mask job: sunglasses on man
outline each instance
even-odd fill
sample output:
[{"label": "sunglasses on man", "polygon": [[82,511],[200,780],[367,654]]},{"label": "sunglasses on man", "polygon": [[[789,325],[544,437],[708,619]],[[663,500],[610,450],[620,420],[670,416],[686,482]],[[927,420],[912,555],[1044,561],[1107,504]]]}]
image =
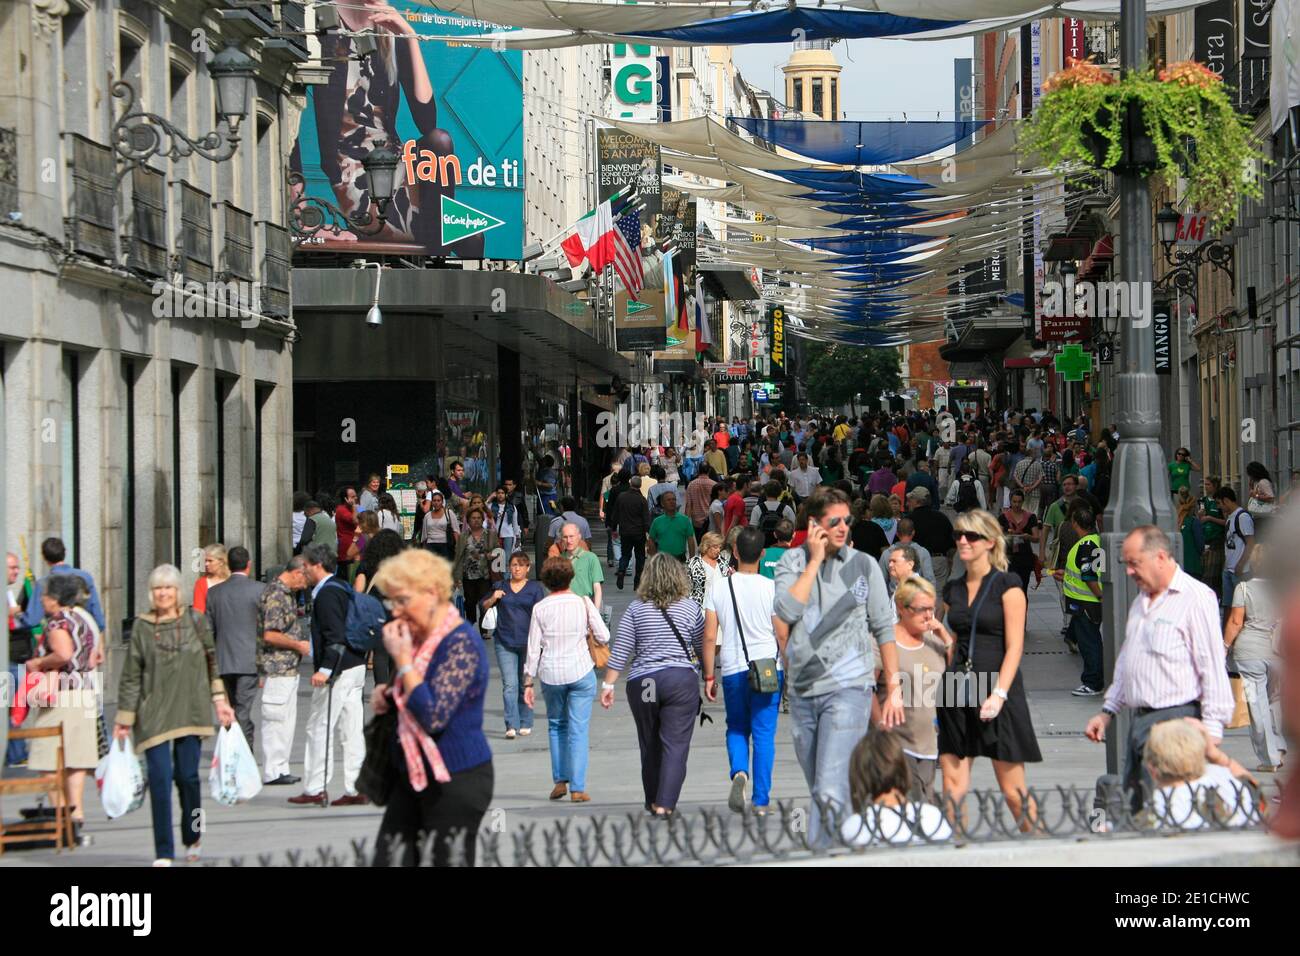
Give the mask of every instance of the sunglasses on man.
[{"label": "sunglasses on man", "polygon": [[823,529],[830,530],[836,528],[842,523],[847,527],[852,525],[854,519],[850,516],[839,516],[827,519],[822,524]]}]

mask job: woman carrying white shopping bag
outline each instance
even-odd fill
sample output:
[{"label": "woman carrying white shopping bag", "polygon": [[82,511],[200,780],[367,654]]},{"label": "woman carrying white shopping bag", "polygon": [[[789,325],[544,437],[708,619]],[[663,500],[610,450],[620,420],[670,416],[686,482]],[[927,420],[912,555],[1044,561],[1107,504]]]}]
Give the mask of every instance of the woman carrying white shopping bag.
[{"label": "woman carrying white shopping bag", "polygon": [[200,786],[198,765],[202,738],[213,734],[213,709],[221,726],[230,727],[235,717],[218,674],[213,636],[206,617],[179,605],[181,573],[174,565],[159,565],[149,576],[151,609],[135,619],[120,681],[114,737],[126,739],[135,731],[137,753],[143,753],[147,761],[155,846],[155,866],[171,866],[174,853],[171,792],[173,779],[180,795],[182,811],[181,827],[187,862],[196,862],[200,855]]}]

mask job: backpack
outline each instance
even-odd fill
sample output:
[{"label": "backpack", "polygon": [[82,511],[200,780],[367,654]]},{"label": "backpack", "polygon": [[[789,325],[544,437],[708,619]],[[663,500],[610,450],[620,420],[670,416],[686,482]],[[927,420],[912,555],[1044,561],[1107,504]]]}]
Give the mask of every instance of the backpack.
[{"label": "backpack", "polygon": [[380,600],[368,593],[358,593],[339,583],[333,586],[341,588],[349,595],[349,605],[346,618],[345,631],[345,640],[349,649],[363,656],[380,646],[382,642],[382,629],[387,620],[387,614]]},{"label": "backpack", "polygon": [[775,543],[775,529],[782,519],[783,511],[783,506],[778,500],[774,510],[769,510],[767,500],[760,503],[762,511],[758,527],[764,533],[765,547],[772,547]]},{"label": "backpack", "polygon": [[979,497],[974,478],[966,474],[959,479],[959,487],[956,505],[956,512],[962,513],[979,507]]}]

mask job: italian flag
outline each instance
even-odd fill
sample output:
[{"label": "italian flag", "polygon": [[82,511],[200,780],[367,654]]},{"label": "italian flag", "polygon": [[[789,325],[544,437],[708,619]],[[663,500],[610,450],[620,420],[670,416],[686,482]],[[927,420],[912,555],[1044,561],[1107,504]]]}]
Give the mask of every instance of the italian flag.
[{"label": "italian flag", "polygon": [[581,218],[572,228],[572,233],[561,242],[561,246],[571,267],[575,268],[585,260],[589,262],[593,271],[598,273],[614,260],[614,238],[616,211],[621,212],[622,207],[626,205],[631,195],[631,186],[628,186],[600,204],[593,210]]}]

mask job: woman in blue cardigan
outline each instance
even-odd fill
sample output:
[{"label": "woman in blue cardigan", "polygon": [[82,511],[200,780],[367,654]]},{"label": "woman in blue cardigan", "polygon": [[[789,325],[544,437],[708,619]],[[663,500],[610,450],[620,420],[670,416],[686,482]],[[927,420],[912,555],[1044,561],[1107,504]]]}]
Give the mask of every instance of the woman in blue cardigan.
[{"label": "woman in blue cardigan", "polygon": [[[374,584],[385,595],[394,620],[385,625],[383,640],[394,667],[392,684],[377,686],[371,700],[377,715],[397,708],[397,732],[391,743],[394,780],[379,833],[375,866],[390,865],[392,854],[400,851],[402,865],[474,865],[478,827],[491,801],[494,780],[491,751],[483,731],[483,708],[489,673],[485,648],[475,629],[461,618],[451,600],[452,586],[449,562],[422,549],[408,549],[382,563]],[[431,836],[431,859],[419,860],[419,853]]]}]

